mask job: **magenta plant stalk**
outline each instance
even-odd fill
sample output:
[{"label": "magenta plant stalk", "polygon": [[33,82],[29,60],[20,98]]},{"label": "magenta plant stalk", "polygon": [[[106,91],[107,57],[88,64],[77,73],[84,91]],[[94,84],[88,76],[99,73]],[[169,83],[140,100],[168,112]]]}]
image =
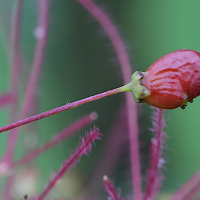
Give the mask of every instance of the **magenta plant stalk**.
[{"label": "magenta plant stalk", "polygon": [[195,195],[199,192],[200,188],[200,180],[199,182],[196,186],[191,189],[191,191],[187,192],[189,193],[185,195],[181,200],[188,200],[192,199],[195,200],[199,200],[199,198],[194,198]]},{"label": "magenta plant stalk", "polygon": [[154,122],[154,126],[151,130],[156,133],[156,134],[155,138],[152,138],[151,143],[150,163],[150,167],[148,177],[146,190],[144,199],[146,200],[151,199],[155,196],[155,194],[157,191],[157,181],[159,178],[158,171],[161,166],[159,166],[159,162],[161,158],[161,155],[163,139],[164,134],[163,133],[163,123],[164,125],[163,119],[164,121],[163,114],[163,110],[159,108],[156,110],[155,116],[153,118]]},{"label": "magenta plant stalk", "polygon": [[22,119],[26,117],[31,107],[33,97],[35,93],[38,80],[40,74],[41,68],[43,61],[45,50],[47,38],[48,25],[49,17],[49,4],[50,4],[48,0],[39,0],[39,17],[38,24],[35,31],[35,36],[37,40],[37,41],[35,49],[35,53],[29,80],[27,86],[24,99],[22,105],[21,111],[18,119]]},{"label": "magenta plant stalk", "polygon": [[72,103],[67,103],[66,105],[53,109],[25,119],[19,121],[8,125],[0,128],[0,133],[16,128],[20,126],[22,126],[35,121],[48,117],[59,113],[73,108],[99,99],[112,95],[118,93],[123,92],[123,85],[122,87],[111,90],[108,91],[103,93],[99,94],[83,99],[76,101]]},{"label": "magenta plant stalk", "polygon": [[[113,24],[109,18],[93,1],[89,0],[76,0],[80,3],[85,7],[88,11],[100,24],[108,35],[113,45],[120,63],[120,67],[121,67],[124,84],[128,84],[130,80],[132,73],[131,67],[126,49],[122,40],[116,28]],[[132,176],[133,190],[135,194],[135,199],[140,200],[142,200],[141,179],[140,172],[139,145],[138,142],[138,132],[137,115],[137,111],[135,102],[133,101],[132,96],[130,93],[126,93],[126,98],[128,118],[129,131],[130,149],[131,154]]]},{"label": "magenta plant stalk", "polygon": [[91,130],[89,134],[85,137],[87,138],[82,138],[82,144],[79,146],[78,147],[76,151],[71,155],[69,159],[64,162],[61,168],[58,172],[56,176],[52,177],[52,181],[51,179],[47,186],[44,190],[42,194],[37,198],[35,199],[39,200],[43,200],[46,196],[51,190],[59,179],[63,177],[64,173],[75,163],[76,163],[77,160],[85,154],[87,155],[89,150],[90,153],[92,149],[92,145],[91,145],[95,140],[99,140],[101,135],[101,133],[97,130],[99,129],[93,129],[95,130]]},{"label": "magenta plant stalk", "polygon": [[132,179],[133,183],[134,192],[135,199],[142,200],[141,178],[140,171],[140,160],[139,151],[138,132],[137,109],[136,105],[133,101],[131,93],[126,93],[127,109],[128,115],[129,133],[130,146],[131,158]]},{"label": "magenta plant stalk", "polygon": [[120,198],[121,200],[120,195],[116,190],[114,186],[111,182],[109,178],[105,175],[104,174],[103,179],[105,186],[107,192],[112,200],[120,200]]},{"label": "magenta plant stalk", "polygon": [[[25,118],[28,113],[31,106],[32,101],[38,77],[43,59],[44,49],[46,44],[46,40],[48,16],[48,7],[49,3],[48,0],[39,0],[39,27],[43,29],[43,35],[38,40],[36,45],[35,56],[33,64],[32,70],[24,100],[18,119]],[[20,58],[19,43],[20,39],[21,21],[22,10],[23,4],[23,0],[18,0],[17,2],[16,15],[13,20],[14,21],[13,30],[13,35],[11,40],[12,48],[11,46],[12,56],[12,61],[13,65],[11,75],[11,92],[13,96],[14,100],[10,113],[10,121],[13,122],[17,117],[16,110],[17,106],[19,77]],[[9,137],[6,151],[4,156],[1,162],[9,166],[11,162],[17,139],[21,129],[16,129],[10,133]],[[9,176],[6,181],[5,192],[4,194],[5,200],[12,200],[12,197],[10,195],[11,190],[13,181],[13,176]]]},{"label": "magenta plant stalk", "polygon": [[[18,119],[22,119],[26,117],[31,107],[32,102],[36,87],[36,86],[40,72],[41,66],[43,61],[44,51],[46,45],[47,35],[48,21],[49,5],[49,1],[47,0],[40,0],[39,3],[39,21],[37,29],[41,30],[40,31],[40,35],[38,35],[37,40],[34,59],[31,73],[25,94],[24,100],[22,104],[22,106]],[[6,152],[3,160],[9,163],[12,157],[19,133],[20,133],[21,129],[17,129],[12,132],[11,133],[9,138]],[[18,28],[19,24],[16,28],[17,30]]]},{"label": "magenta plant stalk", "polygon": [[11,69],[10,82],[10,93],[11,93],[13,97],[13,102],[10,111],[10,122],[13,122],[17,117],[17,113],[18,93],[19,76],[20,66],[20,41],[21,29],[21,25],[23,10],[23,6],[24,0],[18,0],[15,2],[16,4],[15,12],[12,18],[11,38],[10,40],[11,62],[10,71]]},{"label": "magenta plant stalk", "polygon": [[60,133],[55,135],[52,139],[40,147],[35,149],[29,153],[25,156],[20,159],[19,160],[12,163],[10,169],[18,167],[19,165],[23,165],[26,164],[34,159],[48,150],[64,140],[65,139],[69,137],[69,136],[92,122],[97,119],[97,114],[93,112],[89,115],[79,120],[75,123],[68,127]]},{"label": "magenta plant stalk", "polygon": [[[17,118],[17,113],[18,93],[19,76],[20,66],[20,43],[21,27],[23,4],[24,0],[17,0],[16,2],[16,6],[14,15],[12,19],[11,37],[10,42],[11,59],[11,63],[10,70],[11,70],[10,77],[10,92],[12,96],[13,101],[12,102],[9,115],[9,121],[10,123],[16,120]],[[5,200],[12,200],[12,197],[10,193],[13,181],[13,177],[11,176],[7,178],[5,186],[5,191],[4,196]],[[10,139],[11,137],[11,132],[9,135]],[[6,152],[8,152],[9,148],[8,147]]]},{"label": "magenta plant stalk", "polygon": [[187,195],[194,196],[196,194],[197,190],[197,187],[199,191],[200,187],[200,169],[193,177],[178,190],[173,196],[170,200],[185,200],[187,196]]}]

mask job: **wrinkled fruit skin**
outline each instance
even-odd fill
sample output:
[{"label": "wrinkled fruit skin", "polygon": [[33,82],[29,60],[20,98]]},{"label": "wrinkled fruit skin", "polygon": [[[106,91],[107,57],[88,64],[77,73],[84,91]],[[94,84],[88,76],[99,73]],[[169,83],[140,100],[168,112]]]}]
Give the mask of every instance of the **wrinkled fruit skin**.
[{"label": "wrinkled fruit skin", "polygon": [[200,53],[196,51],[192,50],[178,50],[165,55],[152,64],[147,70],[146,73],[141,74],[141,78],[138,83],[150,93],[143,97],[145,98],[140,99],[141,103],[143,101],[150,105],[160,108],[165,109],[173,109],[178,107],[185,108],[188,102],[192,102],[194,98],[200,95]]}]

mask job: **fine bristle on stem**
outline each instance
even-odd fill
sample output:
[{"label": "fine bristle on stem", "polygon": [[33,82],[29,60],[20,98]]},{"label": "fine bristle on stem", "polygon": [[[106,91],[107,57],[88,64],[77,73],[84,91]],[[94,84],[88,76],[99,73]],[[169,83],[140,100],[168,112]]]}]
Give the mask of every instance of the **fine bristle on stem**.
[{"label": "fine bristle on stem", "polygon": [[109,178],[107,178],[109,177],[105,175],[104,174],[103,179],[105,186],[107,192],[112,200],[124,200],[120,198],[120,192],[117,192],[114,186],[111,182]]},{"label": "fine bristle on stem", "polygon": [[159,170],[161,168],[164,161],[161,157],[163,146],[164,139],[165,133],[163,132],[163,128],[165,125],[163,115],[163,110],[159,108],[156,108],[156,113],[155,111],[152,121],[153,119],[153,128],[151,128],[151,130],[155,135],[155,136],[151,141],[150,161],[150,168],[148,173],[147,184],[145,195],[144,199],[146,200],[153,199],[158,191],[159,186],[160,188],[161,182],[161,176]]},{"label": "fine bristle on stem", "polygon": [[20,166],[18,165],[23,165],[31,161],[48,150],[61,142],[65,139],[67,138],[75,132],[79,130],[90,123],[97,119],[97,113],[93,112],[91,114],[79,120],[70,126],[68,127],[60,133],[55,135],[52,139],[40,147],[36,149],[35,149],[17,161],[16,161],[11,164],[11,168],[14,168]]},{"label": "fine bristle on stem", "polygon": [[83,99],[76,101],[72,103],[67,103],[66,105],[50,110],[39,114],[16,122],[0,128],[0,133],[25,125],[32,122],[37,121],[44,118],[54,115],[67,110],[74,108],[87,103],[103,98],[114,94],[119,93],[121,92],[120,88],[115,88],[117,89],[110,90],[106,92],[99,94]]},{"label": "fine bristle on stem", "polygon": [[89,150],[90,153],[92,149],[92,144],[95,140],[99,140],[101,135],[103,135],[98,131],[99,130],[95,128],[94,130],[91,130],[89,134],[84,138],[82,138],[82,142],[77,148],[75,152],[71,155],[69,159],[64,162],[57,174],[53,177],[52,178],[45,188],[41,195],[37,198],[35,199],[39,200],[43,200],[46,196],[51,190],[59,179],[62,178],[65,173],[68,169],[76,164],[77,160],[85,154],[87,155]]}]

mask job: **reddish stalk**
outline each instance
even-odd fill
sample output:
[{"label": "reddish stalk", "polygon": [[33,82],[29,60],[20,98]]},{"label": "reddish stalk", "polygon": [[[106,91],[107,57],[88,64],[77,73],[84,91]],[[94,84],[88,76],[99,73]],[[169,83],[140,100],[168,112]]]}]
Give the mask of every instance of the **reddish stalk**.
[{"label": "reddish stalk", "polygon": [[[189,194],[187,194],[183,197],[184,198],[180,200],[190,200],[191,199],[199,192],[200,188],[200,180],[199,183],[193,188],[192,189],[192,190],[187,193]],[[194,198],[193,200],[195,200]]]},{"label": "reddish stalk", "polygon": [[26,164],[34,159],[56,145],[61,142],[75,132],[79,130],[90,123],[97,119],[97,114],[94,112],[89,115],[79,120],[75,123],[65,129],[65,130],[58,134],[53,137],[53,139],[52,139],[39,148],[36,149],[27,154],[27,155],[11,164],[11,169],[18,167],[19,165],[23,165]]},{"label": "reddish stalk", "polygon": [[156,108],[157,112],[153,118],[153,125],[152,132],[156,132],[156,137],[151,139],[151,146],[150,163],[150,167],[148,177],[147,186],[145,194],[145,200],[153,199],[154,196],[157,191],[157,183],[159,178],[158,171],[161,166],[158,165],[160,165],[161,153],[163,145],[162,146],[163,140],[163,138],[164,134],[162,128],[163,130],[163,110],[159,108]]},{"label": "reddish stalk", "polygon": [[78,147],[76,151],[71,155],[69,159],[65,161],[55,177],[52,177],[52,181],[51,179],[47,186],[44,190],[42,194],[37,198],[35,199],[39,200],[43,200],[46,196],[51,190],[55,185],[57,181],[61,178],[62,178],[65,173],[70,167],[75,164],[77,160],[85,154],[87,155],[89,150],[90,153],[92,149],[92,144],[95,140],[100,139],[101,133],[96,129],[92,130],[91,130],[89,134],[85,137],[87,138],[82,138],[82,144],[79,146]]},{"label": "reddish stalk", "polygon": [[136,104],[133,100],[132,94],[127,92],[125,95],[126,95],[128,118],[129,131],[130,149],[131,162],[132,168],[131,167],[132,173],[132,178],[133,186],[134,196],[136,200],[142,200],[141,178],[140,171],[140,162],[139,151],[138,132],[137,113],[137,109]]},{"label": "reddish stalk", "polygon": [[192,178],[177,191],[170,200],[186,200],[187,195],[192,196],[194,196],[200,189],[200,169]]},{"label": "reddish stalk", "polygon": [[[21,29],[21,25],[23,10],[23,5],[24,1],[22,0],[17,0],[16,3],[16,7],[12,18],[11,37],[10,42],[11,60],[11,64],[10,83],[10,93],[12,96],[12,102],[9,115],[9,121],[10,123],[17,119],[17,113],[18,93],[19,76],[20,66],[20,41]],[[10,194],[11,186],[13,182],[13,177],[9,176],[6,181],[5,185],[5,189],[4,196],[5,200],[12,200],[12,196]],[[11,139],[11,132],[9,136]]]},{"label": "reddish stalk", "polygon": [[[27,115],[31,107],[32,102],[34,93],[35,93],[36,86],[40,72],[41,66],[43,61],[44,51],[46,45],[47,35],[48,21],[49,5],[49,1],[47,0],[39,0],[39,18],[38,29],[40,29],[40,35],[38,35],[37,40],[34,59],[31,73],[25,94],[24,101],[23,101],[21,110],[19,116],[19,120],[25,118]],[[14,150],[17,140],[19,134],[21,130],[22,129],[17,129],[12,132],[11,133],[9,138],[6,152],[3,160],[9,163],[11,161]]]},{"label": "reddish stalk", "polygon": [[120,194],[117,193],[115,188],[113,184],[111,182],[109,178],[105,175],[104,174],[103,179],[105,186],[107,192],[112,200],[118,200],[122,199],[120,198]]},{"label": "reddish stalk", "polygon": [[47,111],[31,117],[19,121],[8,125],[0,128],[0,133],[6,131],[13,129],[38,120],[54,115],[59,113],[73,108],[90,102],[93,101],[100,99],[104,97],[112,95],[118,93],[122,92],[121,89],[122,88],[117,88],[112,90],[99,94],[83,99],[70,103],[67,104],[63,106]]},{"label": "reddish stalk", "polygon": [[10,87],[10,93],[12,94],[13,100],[13,101],[10,112],[10,117],[9,121],[12,122],[17,119],[17,113],[18,93],[19,76],[20,66],[20,41],[21,29],[21,25],[23,10],[23,6],[24,0],[17,0],[16,2],[16,6],[15,11],[12,18],[11,38],[11,49],[10,47],[11,55],[11,64]]},{"label": "reddish stalk", "polygon": [[[116,28],[113,24],[109,18],[95,3],[90,0],[76,0],[84,6],[88,11],[100,24],[108,35],[113,45],[120,63],[121,68],[123,76],[124,83],[126,84],[130,82],[130,80],[132,73],[131,67],[127,53],[123,42]],[[140,200],[142,200],[141,179],[140,172],[139,145],[138,142],[138,134],[137,113],[136,104],[133,100],[131,93],[126,93],[126,98],[128,117],[129,132],[130,144],[131,159],[132,167],[132,173],[133,189],[135,193],[135,199]]]}]

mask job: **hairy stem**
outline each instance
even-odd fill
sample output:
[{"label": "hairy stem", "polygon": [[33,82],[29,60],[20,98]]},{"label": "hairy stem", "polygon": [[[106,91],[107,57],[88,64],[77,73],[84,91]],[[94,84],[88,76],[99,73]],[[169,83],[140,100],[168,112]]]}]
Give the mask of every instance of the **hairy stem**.
[{"label": "hairy stem", "polygon": [[120,200],[120,196],[119,193],[118,195],[114,186],[111,182],[109,178],[105,175],[103,177],[104,185],[105,183],[106,190],[112,200]]},{"label": "hairy stem", "polygon": [[88,135],[85,140],[83,137],[82,141],[82,144],[79,146],[78,147],[76,151],[71,155],[69,159],[64,162],[61,168],[58,172],[56,176],[52,177],[52,181],[51,179],[47,186],[44,190],[42,194],[36,199],[39,200],[43,200],[46,196],[51,190],[59,179],[63,177],[64,173],[81,157],[85,154],[87,155],[88,151],[89,151],[93,150],[91,148],[92,141],[93,142],[98,139],[100,139],[99,136],[101,136],[101,133],[97,131],[99,130],[93,129],[95,130],[90,131],[89,135]]},{"label": "hairy stem", "polygon": [[155,196],[158,176],[159,163],[161,156],[162,147],[163,137],[162,131],[163,127],[163,110],[159,108],[158,107],[156,115],[154,128],[151,130],[154,132],[156,132],[156,137],[151,139],[151,146],[150,163],[150,167],[149,171],[148,178],[147,186],[145,194],[145,200],[151,199]]},{"label": "hairy stem", "polygon": [[18,165],[22,165],[26,164],[37,157],[42,154],[46,151],[53,147],[67,138],[72,134],[97,119],[97,114],[94,112],[89,115],[79,120],[75,123],[68,127],[60,133],[55,135],[53,138],[42,146],[36,149],[35,149],[19,160],[11,164],[11,168],[14,168],[20,166]]},{"label": "hairy stem", "polygon": [[112,90],[99,94],[83,99],[76,101],[72,103],[69,103],[63,106],[53,109],[25,119],[19,121],[8,125],[0,128],[0,133],[12,129],[19,127],[32,122],[48,117],[59,113],[73,108],[91,102],[102,98],[108,96],[118,93],[122,92],[121,88],[117,88]]}]

